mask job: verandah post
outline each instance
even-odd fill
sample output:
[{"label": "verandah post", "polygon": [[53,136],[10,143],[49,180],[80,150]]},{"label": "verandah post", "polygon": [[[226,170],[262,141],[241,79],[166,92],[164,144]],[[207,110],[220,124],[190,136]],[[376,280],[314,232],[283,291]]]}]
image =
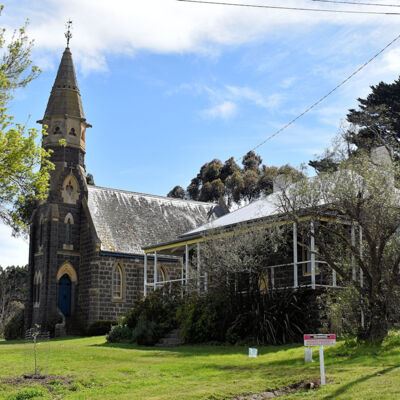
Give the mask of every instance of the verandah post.
[{"label": "verandah post", "polygon": [[[361,259],[363,255],[362,248],[362,244],[363,238],[362,227],[360,226],[359,241],[360,241],[359,245],[360,247],[360,257]],[[360,286],[363,287],[363,271],[360,267]]]},{"label": "verandah post", "polygon": [[183,255],[180,259],[181,265],[181,296],[183,299],[183,295],[184,279],[184,268]]},{"label": "verandah post", "polygon": [[200,244],[198,241],[197,246],[197,285],[198,291],[200,294],[200,275],[201,271],[200,258]]},{"label": "verandah post", "polygon": [[311,241],[310,245],[311,251],[311,281],[312,289],[315,289],[316,285],[315,274],[316,270],[315,269],[315,246],[314,227],[314,223],[312,220],[310,224],[311,237]]},{"label": "verandah post", "polygon": [[157,280],[158,273],[157,266],[158,268],[157,261],[157,251],[155,251],[154,256],[154,291],[156,290]]},{"label": "verandah post", "polygon": [[297,239],[297,224],[295,221],[293,224],[293,270],[294,288],[298,288],[298,265],[297,267],[298,259]]},{"label": "verandah post", "polygon": [[[360,254],[360,258],[364,257],[363,256],[362,246],[363,236],[362,228],[360,225],[359,230],[359,244],[360,250],[359,248]],[[363,303],[361,299],[361,326],[363,329],[365,324],[364,317],[364,313],[362,307],[362,305]],[[362,289],[363,285],[363,271],[360,266],[360,286]]]},{"label": "verandah post", "polygon": [[332,286],[335,287],[337,286],[337,275],[336,270],[332,269]]},{"label": "verandah post", "polygon": [[147,265],[148,261],[147,254],[145,251],[144,258],[144,297],[148,296],[147,295]]},{"label": "verandah post", "polygon": [[189,247],[187,243],[185,246],[185,278],[186,290],[187,288],[189,277]]},{"label": "verandah post", "polygon": [[272,289],[276,288],[275,287],[275,268],[271,268],[271,281]]},{"label": "verandah post", "polygon": [[[352,253],[351,259],[352,271],[352,279],[355,280],[356,280],[356,273],[355,262],[355,258],[353,252]],[[355,228],[354,223],[352,223],[351,230],[351,244],[353,247],[354,248],[356,243],[355,242]]]}]

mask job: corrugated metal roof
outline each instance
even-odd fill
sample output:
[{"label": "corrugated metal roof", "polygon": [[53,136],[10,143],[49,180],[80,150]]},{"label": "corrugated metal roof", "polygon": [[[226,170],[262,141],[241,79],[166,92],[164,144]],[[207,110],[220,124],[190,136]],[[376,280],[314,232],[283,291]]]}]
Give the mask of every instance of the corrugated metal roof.
[{"label": "corrugated metal roof", "polygon": [[135,254],[144,254],[142,247],[155,243],[168,241],[173,239],[185,232],[208,222],[222,215],[221,209],[218,205],[211,203],[204,203],[126,191],[88,185],[88,207],[98,236],[101,241],[101,250],[118,253]]},{"label": "corrugated metal roof", "polygon": [[[233,225],[249,222],[263,218],[269,217],[275,215],[282,214],[282,190],[277,190],[277,191],[221,217],[214,221],[211,221],[201,226],[182,234],[181,237],[196,235],[211,229],[222,228],[227,228]],[[334,185],[337,180],[341,180],[351,179],[351,181],[362,185],[362,182],[357,174],[355,174],[350,171],[341,170],[330,174],[323,175],[319,181],[320,185],[328,187]],[[296,190],[300,182],[296,183],[293,183],[284,188],[285,195],[291,197],[292,195],[292,190]],[[318,204],[323,205],[325,200],[322,196]],[[312,178],[307,178],[310,182],[314,181],[317,177],[310,177]]]},{"label": "corrugated metal roof", "polygon": [[279,213],[279,197],[282,192],[276,192],[261,199],[253,202],[219,218],[217,220],[211,221],[201,226],[182,234],[181,237],[189,236],[201,233],[210,229],[222,228],[237,224],[259,219],[274,215]]}]

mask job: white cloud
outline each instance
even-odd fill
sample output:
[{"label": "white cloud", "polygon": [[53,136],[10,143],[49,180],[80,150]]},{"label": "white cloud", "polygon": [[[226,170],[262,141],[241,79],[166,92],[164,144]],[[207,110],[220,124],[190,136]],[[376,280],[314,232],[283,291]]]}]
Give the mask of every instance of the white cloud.
[{"label": "white cloud", "polygon": [[280,86],[284,89],[287,89],[293,86],[297,79],[296,77],[288,77],[283,80]]},{"label": "white cloud", "polygon": [[[131,55],[140,50],[162,53],[172,53],[193,52],[215,55],[220,47],[226,45],[238,45],[266,38],[277,40],[276,34],[303,30],[321,23],[353,27],[357,25],[374,26],[375,34],[379,34],[379,27],[396,26],[397,22],[394,18],[358,15],[355,20],[354,15],[321,13],[313,13],[310,19],[310,13],[280,10],[266,10],[179,2],[175,0],[148,0],[142,1],[112,0],[71,0],[64,2],[57,0],[30,1],[26,0],[13,1],[5,0],[6,7],[2,19],[4,25],[14,27],[22,24],[28,16],[31,22],[29,32],[36,40],[36,50],[57,52],[64,46],[64,22],[69,16],[74,22],[72,46],[75,58],[85,70],[106,69],[107,56],[111,54],[126,54]],[[285,6],[311,6],[307,0],[286,0]],[[271,5],[282,4],[277,0],[271,0]],[[349,46],[349,37],[343,37],[343,41]],[[324,5],[313,4],[314,9]],[[363,9],[353,5],[354,9]]]},{"label": "white cloud", "polygon": [[7,226],[3,224],[0,224],[0,265],[4,268],[13,265],[18,265],[22,266],[28,264],[29,250],[29,246],[27,240],[20,238],[15,238],[11,236],[11,229]]},{"label": "white cloud", "polygon": [[277,93],[270,95],[267,99],[266,108],[272,110],[276,109],[281,105],[284,100],[284,96],[283,95],[279,93]]},{"label": "white cloud", "polygon": [[205,117],[210,118],[217,118],[228,119],[232,117],[236,114],[237,108],[236,104],[232,102],[228,101],[224,101],[224,102],[208,109],[205,110],[204,109],[202,113]]},{"label": "white cloud", "polygon": [[217,117],[217,116],[225,118],[232,117],[236,112],[241,104],[248,103],[273,111],[281,105],[284,100],[284,96],[279,93],[274,93],[264,97],[261,93],[249,87],[242,87],[230,85],[226,85],[213,87],[198,84],[190,84],[184,83],[166,92],[166,95],[174,95],[184,93],[188,93],[197,96],[202,95],[206,95],[209,101],[213,106],[206,110],[203,110],[203,114],[209,117]]},{"label": "white cloud", "polygon": [[390,73],[396,73],[398,76],[400,69],[400,48],[395,48],[391,50],[384,54],[382,62],[384,71]]},{"label": "white cloud", "polygon": [[224,96],[231,97],[237,100],[245,100],[249,101],[254,104],[267,109],[274,109],[280,105],[283,100],[283,94],[275,93],[265,97],[255,90],[248,87],[226,86],[227,92]]},{"label": "white cloud", "polygon": [[241,99],[248,100],[259,106],[266,108],[268,107],[268,104],[261,94],[254,90],[250,88],[246,87],[226,86],[227,91],[227,95],[237,99]]}]

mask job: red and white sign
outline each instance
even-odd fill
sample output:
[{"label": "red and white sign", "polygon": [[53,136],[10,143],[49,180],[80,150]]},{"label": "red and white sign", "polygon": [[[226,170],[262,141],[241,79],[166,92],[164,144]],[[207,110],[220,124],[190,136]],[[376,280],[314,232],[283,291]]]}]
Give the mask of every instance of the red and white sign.
[{"label": "red and white sign", "polygon": [[334,334],[305,334],[304,337],[304,346],[331,346],[336,345],[336,335]]}]

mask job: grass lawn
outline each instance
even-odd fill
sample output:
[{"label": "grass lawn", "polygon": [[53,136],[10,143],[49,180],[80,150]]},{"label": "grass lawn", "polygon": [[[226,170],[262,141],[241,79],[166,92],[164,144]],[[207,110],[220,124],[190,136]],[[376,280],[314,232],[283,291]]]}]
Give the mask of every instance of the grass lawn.
[{"label": "grass lawn", "polygon": [[[20,400],[27,399],[169,399],[228,399],[241,393],[252,393],[281,388],[290,384],[319,377],[319,363],[304,364],[304,350],[303,346],[260,347],[258,359],[249,359],[246,347],[212,346],[183,346],[176,348],[148,348],[129,345],[111,345],[106,343],[104,337],[70,338],[51,341],[47,374],[70,377],[70,384],[55,378],[46,384],[12,383],[10,379],[27,372],[27,351],[23,342],[0,342],[0,399]],[[381,348],[353,347],[341,343],[325,351],[326,373],[330,382],[322,388],[294,393],[280,398],[285,399],[389,399],[400,399],[400,333],[393,333]],[[315,349],[313,358],[318,360],[318,353]],[[43,348],[39,348],[39,356],[43,354]]]}]

